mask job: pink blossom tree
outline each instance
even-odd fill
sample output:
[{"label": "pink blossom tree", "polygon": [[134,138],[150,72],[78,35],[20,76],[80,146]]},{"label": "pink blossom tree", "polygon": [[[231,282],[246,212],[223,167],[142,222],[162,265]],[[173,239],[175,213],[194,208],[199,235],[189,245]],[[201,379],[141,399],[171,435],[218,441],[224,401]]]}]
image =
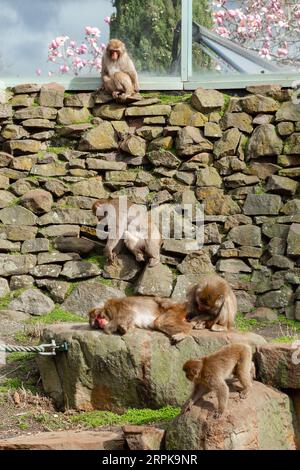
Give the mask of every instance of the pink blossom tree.
[{"label": "pink blossom tree", "polygon": [[[52,40],[48,47],[48,62],[53,63],[53,68],[61,74],[66,74],[71,73],[78,76],[82,71],[86,71],[90,72],[94,70],[99,73],[101,69],[103,51],[105,50],[106,45],[100,42],[101,31],[96,27],[86,26],[83,40],[78,43],[67,36],[58,36]],[[105,17],[104,20],[108,25],[110,21],[110,17]],[[42,71],[39,67],[36,71],[37,75],[41,75]],[[48,75],[51,76],[54,72],[49,70]]]},{"label": "pink blossom tree", "polygon": [[246,48],[259,53],[259,55],[268,60],[272,60],[284,65],[292,65],[297,68],[300,67],[300,50],[299,46],[300,36],[300,3],[296,0],[248,0],[239,2],[240,8],[231,9],[228,0],[213,0],[214,10],[213,15],[214,27],[214,31],[218,34],[242,45]]}]

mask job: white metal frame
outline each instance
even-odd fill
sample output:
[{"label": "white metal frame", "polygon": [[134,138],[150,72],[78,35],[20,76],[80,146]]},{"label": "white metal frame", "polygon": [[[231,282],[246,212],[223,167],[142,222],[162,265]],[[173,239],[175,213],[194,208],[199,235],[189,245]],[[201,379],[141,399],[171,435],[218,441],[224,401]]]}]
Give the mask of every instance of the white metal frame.
[{"label": "white metal frame", "polygon": [[[181,35],[181,76],[176,77],[172,76],[154,76],[140,75],[140,84],[142,90],[175,90],[194,90],[200,86],[209,89],[241,89],[251,85],[266,83],[279,84],[282,86],[291,86],[294,81],[300,79],[300,73],[290,73],[290,72],[258,74],[229,74],[203,73],[203,79],[197,77],[197,79],[193,78],[192,47],[193,0],[182,0]],[[100,78],[96,77],[71,77],[64,76],[53,79],[64,86],[66,90],[80,90],[85,91],[98,89],[100,85]],[[45,83],[45,77],[19,77],[4,79],[0,82],[0,89],[11,87],[17,84],[29,82],[41,83]]]}]

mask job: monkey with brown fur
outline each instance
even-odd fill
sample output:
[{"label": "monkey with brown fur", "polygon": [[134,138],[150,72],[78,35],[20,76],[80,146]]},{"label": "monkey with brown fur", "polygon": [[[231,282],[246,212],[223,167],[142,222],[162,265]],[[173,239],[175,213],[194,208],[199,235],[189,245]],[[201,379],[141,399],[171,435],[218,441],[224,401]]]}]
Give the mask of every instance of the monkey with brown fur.
[{"label": "monkey with brown fur", "polygon": [[187,296],[187,301],[188,319],[192,319],[197,316],[199,320],[202,320],[202,328],[207,328],[213,331],[220,331],[232,329],[237,311],[237,301],[234,293],[226,280],[217,275],[212,275],[205,278],[189,290]]},{"label": "monkey with brown fur", "polygon": [[109,229],[106,246],[104,250],[105,255],[111,262],[116,256],[124,242],[127,247],[134,255],[137,261],[144,261],[147,256],[149,266],[156,266],[160,261],[160,249],[162,242],[160,232],[145,207],[129,202],[126,197],[111,199],[101,199],[95,202],[92,208],[93,212],[97,217],[99,222],[103,227],[106,223]]},{"label": "monkey with brown fur", "polygon": [[102,59],[102,66],[101,77],[105,91],[121,101],[126,101],[127,98],[139,91],[138,76],[134,65],[126,50],[125,44],[121,41],[117,39],[111,39],[108,44]]},{"label": "monkey with brown fur", "polygon": [[184,304],[176,303],[169,299],[163,299],[159,297],[148,297],[130,296],[121,298],[108,299],[102,307],[92,309],[89,313],[89,323],[92,328],[100,328],[107,334],[112,334],[117,332],[123,335],[133,327],[158,330],[169,336],[174,342],[178,342],[185,338],[192,330],[194,322],[187,322],[186,317],[187,312]]},{"label": "monkey with brown fur", "polygon": [[220,417],[225,411],[228,405],[229,389],[226,381],[232,374],[238,378],[242,386],[242,390],[240,393],[240,398],[245,398],[252,386],[252,351],[250,345],[239,343],[234,343],[225,346],[215,353],[205,356],[198,360],[189,360],[184,364],[183,369],[186,375],[187,379],[194,383],[194,389],[191,397],[185,404],[183,408],[184,412],[188,411],[194,405],[209,391],[216,391],[218,402],[218,407],[213,416]]}]

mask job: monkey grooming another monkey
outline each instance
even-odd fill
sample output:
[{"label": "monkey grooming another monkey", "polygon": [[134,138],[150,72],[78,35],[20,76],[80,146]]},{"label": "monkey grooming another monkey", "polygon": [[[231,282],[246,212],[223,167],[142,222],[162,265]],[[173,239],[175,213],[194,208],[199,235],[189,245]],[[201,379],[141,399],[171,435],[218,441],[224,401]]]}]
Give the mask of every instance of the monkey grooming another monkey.
[{"label": "monkey grooming another monkey", "polygon": [[205,356],[198,360],[189,360],[184,364],[183,369],[186,375],[187,379],[194,383],[194,389],[191,397],[184,405],[184,412],[188,411],[205,394],[209,391],[216,391],[218,402],[218,410],[215,411],[214,416],[219,418],[227,408],[229,395],[229,389],[226,381],[232,374],[238,378],[242,386],[242,390],[240,393],[240,398],[245,398],[247,394],[252,386],[252,351],[250,345],[239,343],[234,343],[225,346],[215,353]]},{"label": "monkey grooming another monkey", "polygon": [[116,257],[115,251],[119,251],[124,242],[127,247],[134,255],[137,261],[144,261],[146,256],[148,259],[148,264],[152,267],[156,265],[160,262],[160,249],[162,241],[160,233],[145,206],[134,204],[128,201],[126,197],[121,197],[113,199],[101,199],[95,202],[92,208],[93,212],[97,217],[101,226],[108,225],[108,231],[107,242],[104,251],[105,256],[111,261]]},{"label": "monkey grooming another monkey", "polygon": [[203,322],[202,327],[210,329],[213,331],[222,331],[231,329],[234,325],[234,322],[237,311],[237,301],[234,293],[226,280],[217,275],[211,275],[204,279],[189,290],[187,296],[187,301],[188,319],[192,319],[196,316]]},{"label": "monkey grooming another monkey", "polygon": [[174,303],[171,299],[164,299],[157,297],[146,297],[133,296],[129,297],[108,299],[102,307],[92,309],[89,313],[89,323],[92,328],[100,328],[107,334],[111,334],[118,332],[123,335],[131,328],[134,327],[157,330],[162,332],[169,336],[174,342],[178,342],[185,338],[192,330],[194,323],[186,321],[186,311],[185,304]]},{"label": "monkey grooming another monkey", "polygon": [[138,76],[134,65],[126,50],[125,44],[121,41],[117,39],[111,39],[108,44],[102,59],[102,67],[101,76],[104,89],[115,98],[123,102],[124,101],[139,90]]}]

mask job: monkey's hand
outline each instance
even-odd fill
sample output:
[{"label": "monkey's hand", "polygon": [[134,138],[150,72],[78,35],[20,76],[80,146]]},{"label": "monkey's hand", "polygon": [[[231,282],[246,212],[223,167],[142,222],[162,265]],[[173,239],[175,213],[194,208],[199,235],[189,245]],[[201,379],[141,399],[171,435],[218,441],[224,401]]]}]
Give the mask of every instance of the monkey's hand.
[{"label": "monkey's hand", "polygon": [[152,267],[153,267],[159,264],[160,260],[155,258],[150,258],[148,262],[149,266]]},{"label": "monkey's hand", "polygon": [[199,321],[201,320],[197,321],[196,321],[193,327],[193,329],[197,330],[201,330],[205,329],[206,325],[207,324],[203,321]]},{"label": "monkey's hand", "polygon": [[136,260],[139,262],[141,262],[145,260],[144,255],[142,253],[138,253],[136,256]]},{"label": "monkey's hand", "polygon": [[221,331],[227,331],[227,328],[224,326],[219,325],[215,324],[209,329],[212,331],[220,332]]},{"label": "monkey's hand", "polygon": [[243,390],[239,392],[239,395],[240,399],[244,399],[247,398],[248,392],[245,390]]},{"label": "monkey's hand", "polygon": [[184,333],[179,333],[172,335],[172,337],[171,338],[173,343],[177,343],[183,340],[188,337],[188,335]]},{"label": "monkey's hand", "polygon": [[223,413],[224,412],[220,410],[216,410],[215,412],[214,410],[213,417],[214,419],[218,419],[222,417]]},{"label": "monkey's hand", "polygon": [[190,410],[193,405],[193,400],[190,399],[188,400],[184,403],[182,410],[182,413],[186,413],[186,412],[190,411]]}]

